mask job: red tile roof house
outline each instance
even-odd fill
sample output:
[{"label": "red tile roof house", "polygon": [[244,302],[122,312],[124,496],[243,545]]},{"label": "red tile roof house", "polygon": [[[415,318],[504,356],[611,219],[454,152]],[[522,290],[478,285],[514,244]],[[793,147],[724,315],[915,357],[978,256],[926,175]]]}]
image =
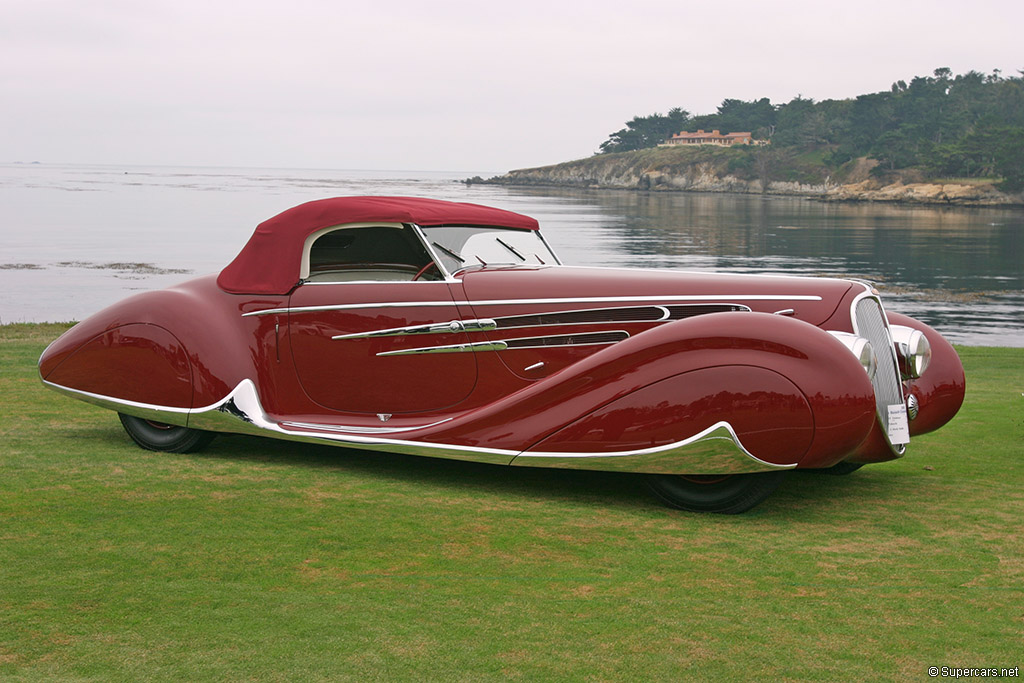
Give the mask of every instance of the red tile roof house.
[{"label": "red tile roof house", "polygon": [[663,144],[668,145],[703,145],[708,144],[724,146],[741,145],[765,145],[768,141],[754,140],[750,132],[734,132],[723,135],[716,129],[709,133],[699,128],[698,132],[692,133],[685,131],[675,134]]}]

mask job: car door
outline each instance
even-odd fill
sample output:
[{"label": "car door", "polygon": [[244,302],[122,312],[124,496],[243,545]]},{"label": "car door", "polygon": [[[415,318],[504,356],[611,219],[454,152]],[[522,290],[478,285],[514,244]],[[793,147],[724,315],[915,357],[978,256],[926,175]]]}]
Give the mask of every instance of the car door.
[{"label": "car door", "polygon": [[[289,341],[297,375],[306,394],[316,403],[334,412],[388,414],[437,411],[456,405],[472,392],[477,376],[476,356],[468,346],[468,335],[453,323],[462,319],[447,281],[422,277],[429,270],[434,278],[441,277],[424,249],[421,254],[409,234],[400,235],[390,226],[388,232],[354,231],[342,234],[345,240],[355,240],[341,250],[337,238],[329,259],[322,257],[319,271],[315,250],[310,276],[290,295],[288,318]],[[416,352],[422,346],[449,348],[442,352]],[[381,243],[389,240],[395,243],[381,255]],[[359,247],[360,240],[373,243],[368,247]],[[412,244],[412,253],[404,248]]]}]

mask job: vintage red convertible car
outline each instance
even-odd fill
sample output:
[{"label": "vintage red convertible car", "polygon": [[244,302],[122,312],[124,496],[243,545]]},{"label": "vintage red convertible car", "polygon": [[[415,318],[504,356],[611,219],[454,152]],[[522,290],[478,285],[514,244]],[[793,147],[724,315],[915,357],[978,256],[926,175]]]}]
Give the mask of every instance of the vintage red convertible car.
[{"label": "vintage red convertible car", "polygon": [[839,473],[902,456],[911,437],[938,428],[953,417],[963,401],[965,377],[955,350],[935,330],[909,317],[885,312],[872,285],[853,280],[716,274],[562,266],[530,217],[478,205],[412,198],[348,197],[304,203],[260,224],[238,256],[221,272],[160,291],[138,294],[81,322],[49,346],[38,363],[44,384],[67,395],[117,411],[129,435],[144,448],[180,452],[198,450],[218,431],[255,434],[293,440],[517,466],[571,468],[646,473],[654,493],[669,505],[692,510],[740,513],[765,499],[789,469],[815,469]]}]

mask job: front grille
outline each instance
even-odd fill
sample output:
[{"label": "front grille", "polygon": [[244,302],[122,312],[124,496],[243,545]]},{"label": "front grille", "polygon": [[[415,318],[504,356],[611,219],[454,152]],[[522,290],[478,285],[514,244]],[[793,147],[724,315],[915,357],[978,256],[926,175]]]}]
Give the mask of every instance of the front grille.
[{"label": "front grille", "polygon": [[[880,302],[874,297],[864,297],[857,301],[854,312],[854,323],[857,334],[869,340],[877,358],[877,367],[872,382],[874,389],[877,414],[885,434],[889,434],[889,405],[902,405],[904,401],[897,360],[894,348],[888,333],[886,320]],[[897,452],[902,452],[903,446],[896,447]]]}]

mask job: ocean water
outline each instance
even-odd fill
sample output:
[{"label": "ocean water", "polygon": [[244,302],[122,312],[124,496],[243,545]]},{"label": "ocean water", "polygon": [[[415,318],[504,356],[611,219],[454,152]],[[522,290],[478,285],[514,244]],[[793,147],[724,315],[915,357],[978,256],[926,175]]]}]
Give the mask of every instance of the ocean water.
[{"label": "ocean water", "polygon": [[134,292],[160,288],[199,275],[217,272],[235,256],[259,222],[304,201],[342,195],[419,196],[487,204],[531,215],[540,221],[546,238],[565,263],[710,271],[859,277],[876,282],[888,308],[923,319],[955,342],[976,345],[1024,346],[1024,211],[1017,209],[976,209],[823,203],[811,200],[737,195],[515,188],[461,183],[461,178],[496,174],[478,170],[451,172],[93,166],[0,164],[0,322],[79,320]]}]

